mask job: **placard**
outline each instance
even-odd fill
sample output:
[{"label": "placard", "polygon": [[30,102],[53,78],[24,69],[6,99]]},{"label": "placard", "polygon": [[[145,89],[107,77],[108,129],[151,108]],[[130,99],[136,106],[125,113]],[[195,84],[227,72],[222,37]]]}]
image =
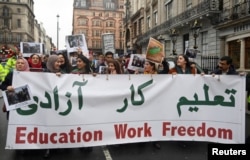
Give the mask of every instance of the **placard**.
[{"label": "placard", "polygon": [[14,91],[7,91],[7,90],[2,92],[3,98],[4,98],[4,102],[6,106],[6,110],[8,111],[12,110],[25,106],[32,104],[34,101],[31,99],[32,97],[29,86],[27,85],[23,85],[25,86],[21,86],[14,89]]}]

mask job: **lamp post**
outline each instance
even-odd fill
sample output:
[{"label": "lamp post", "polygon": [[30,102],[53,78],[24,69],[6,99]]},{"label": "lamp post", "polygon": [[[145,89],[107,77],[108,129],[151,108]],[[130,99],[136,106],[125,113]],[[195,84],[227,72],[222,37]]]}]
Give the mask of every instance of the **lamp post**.
[{"label": "lamp post", "polygon": [[57,17],[57,50],[59,50],[59,17],[60,17],[58,13],[56,17]]},{"label": "lamp post", "polygon": [[177,55],[176,52],[176,47],[175,47],[177,40],[178,35],[179,35],[177,30],[175,29],[170,29],[170,37],[173,44],[173,53],[171,54],[176,55]]},{"label": "lamp post", "polygon": [[130,36],[127,35],[130,33],[127,33],[128,29],[128,25],[129,13],[131,5],[130,1],[128,0],[126,0],[125,7],[126,7],[125,12],[125,17],[124,24],[126,25],[125,28],[125,36],[124,45],[125,49],[124,52],[128,52],[128,45],[127,44],[130,40]]},{"label": "lamp post", "polygon": [[163,47],[164,55],[166,55],[165,50],[165,40],[162,35],[159,35],[157,39],[163,44]]},{"label": "lamp post", "polygon": [[197,43],[196,41],[199,35],[199,32],[202,26],[199,22],[198,24],[198,22],[196,19],[194,23],[191,27],[191,29],[194,39],[194,44],[193,48],[196,49],[198,48]]}]

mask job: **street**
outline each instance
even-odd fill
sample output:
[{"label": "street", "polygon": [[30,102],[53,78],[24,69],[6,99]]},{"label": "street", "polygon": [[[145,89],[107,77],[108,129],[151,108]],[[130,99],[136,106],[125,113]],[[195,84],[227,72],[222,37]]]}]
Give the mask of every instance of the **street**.
[{"label": "street", "polygon": [[[152,142],[115,145],[107,146],[93,147],[93,150],[91,151],[85,148],[57,149],[51,150],[51,153],[49,159],[54,160],[66,160],[71,159],[78,160],[82,159],[87,160],[141,160],[163,160],[167,159],[188,160],[207,160],[207,146],[208,142],[189,142],[167,141],[158,142],[161,146],[161,149],[157,149]],[[0,142],[0,160],[27,160],[44,159],[43,156],[46,150],[5,150],[5,146],[7,133],[7,126],[6,113],[0,112],[0,129],[1,133]],[[250,120],[250,115],[246,115],[246,126],[249,126]],[[250,134],[250,127],[246,127],[246,136]],[[0,104],[2,110],[3,98],[0,98]]]}]

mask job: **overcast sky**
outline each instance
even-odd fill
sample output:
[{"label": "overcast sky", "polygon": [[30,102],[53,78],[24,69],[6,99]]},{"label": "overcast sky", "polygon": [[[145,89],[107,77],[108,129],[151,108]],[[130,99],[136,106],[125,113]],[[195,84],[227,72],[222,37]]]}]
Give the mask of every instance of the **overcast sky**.
[{"label": "overcast sky", "polygon": [[71,35],[72,31],[72,27],[73,9],[73,0],[34,0],[34,8],[35,18],[38,22],[39,23],[43,23],[43,27],[45,28],[46,32],[47,35],[52,38],[52,42],[56,45],[57,45],[57,15],[59,15],[59,49],[66,49],[65,46],[65,36],[67,35]]}]

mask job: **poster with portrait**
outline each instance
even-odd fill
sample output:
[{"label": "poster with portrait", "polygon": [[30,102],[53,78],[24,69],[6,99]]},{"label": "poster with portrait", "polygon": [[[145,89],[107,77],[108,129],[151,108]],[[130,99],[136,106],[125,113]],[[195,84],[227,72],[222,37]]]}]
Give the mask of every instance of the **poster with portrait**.
[{"label": "poster with portrait", "polygon": [[107,74],[108,72],[108,68],[105,66],[99,66],[99,70],[98,73],[101,74]]},{"label": "poster with portrait", "polygon": [[185,51],[184,55],[188,56],[190,58],[196,58],[197,54],[200,53],[200,50],[188,48],[186,48]]},{"label": "poster with portrait", "polygon": [[82,51],[83,55],[87,57],[88,59],[89,57],[89,53],[86,41],[84,34],[79,34],[81,35],[70,35],[66,36],[66,44],[67,52],[69,53],[74,52],[78,52],[80,50]]},{"label": "poster with portrait", "polygon": [[30,105],[31,104],[35,102],[32,99],[32,97],[30,89],[28,85],[24,85],[24,86],[17,87],[13,90],[15,91],[7,91],[7,90],[2,92],[3,97],[6,108],[7,111],[12,110],[26,106]]},{"label": "poster with portrait", "polygon": [[31,55],[36,53],[37,54],[42,55],[44,51],[44,47],[43,43],[29,42],[20,42],[20,51],[23,55],[25,57],[30,57]]},{"label": "poster with portrait", "polygon": [[143,72],[144,70],[145,56],[144,56],[140,54],[132,54],[130,57],[130,59],[128,65],[128,69],[135,71],[138,70],[139,72]]},{"label": "poster with portrait", "polygon": [[146,55],[146,59],[155,63],[161,63],[164,57],[165,57],[164,52],[164,45],[162,43],[155,39],[151,37],[150,38],[149,43],[147,48]]}]

